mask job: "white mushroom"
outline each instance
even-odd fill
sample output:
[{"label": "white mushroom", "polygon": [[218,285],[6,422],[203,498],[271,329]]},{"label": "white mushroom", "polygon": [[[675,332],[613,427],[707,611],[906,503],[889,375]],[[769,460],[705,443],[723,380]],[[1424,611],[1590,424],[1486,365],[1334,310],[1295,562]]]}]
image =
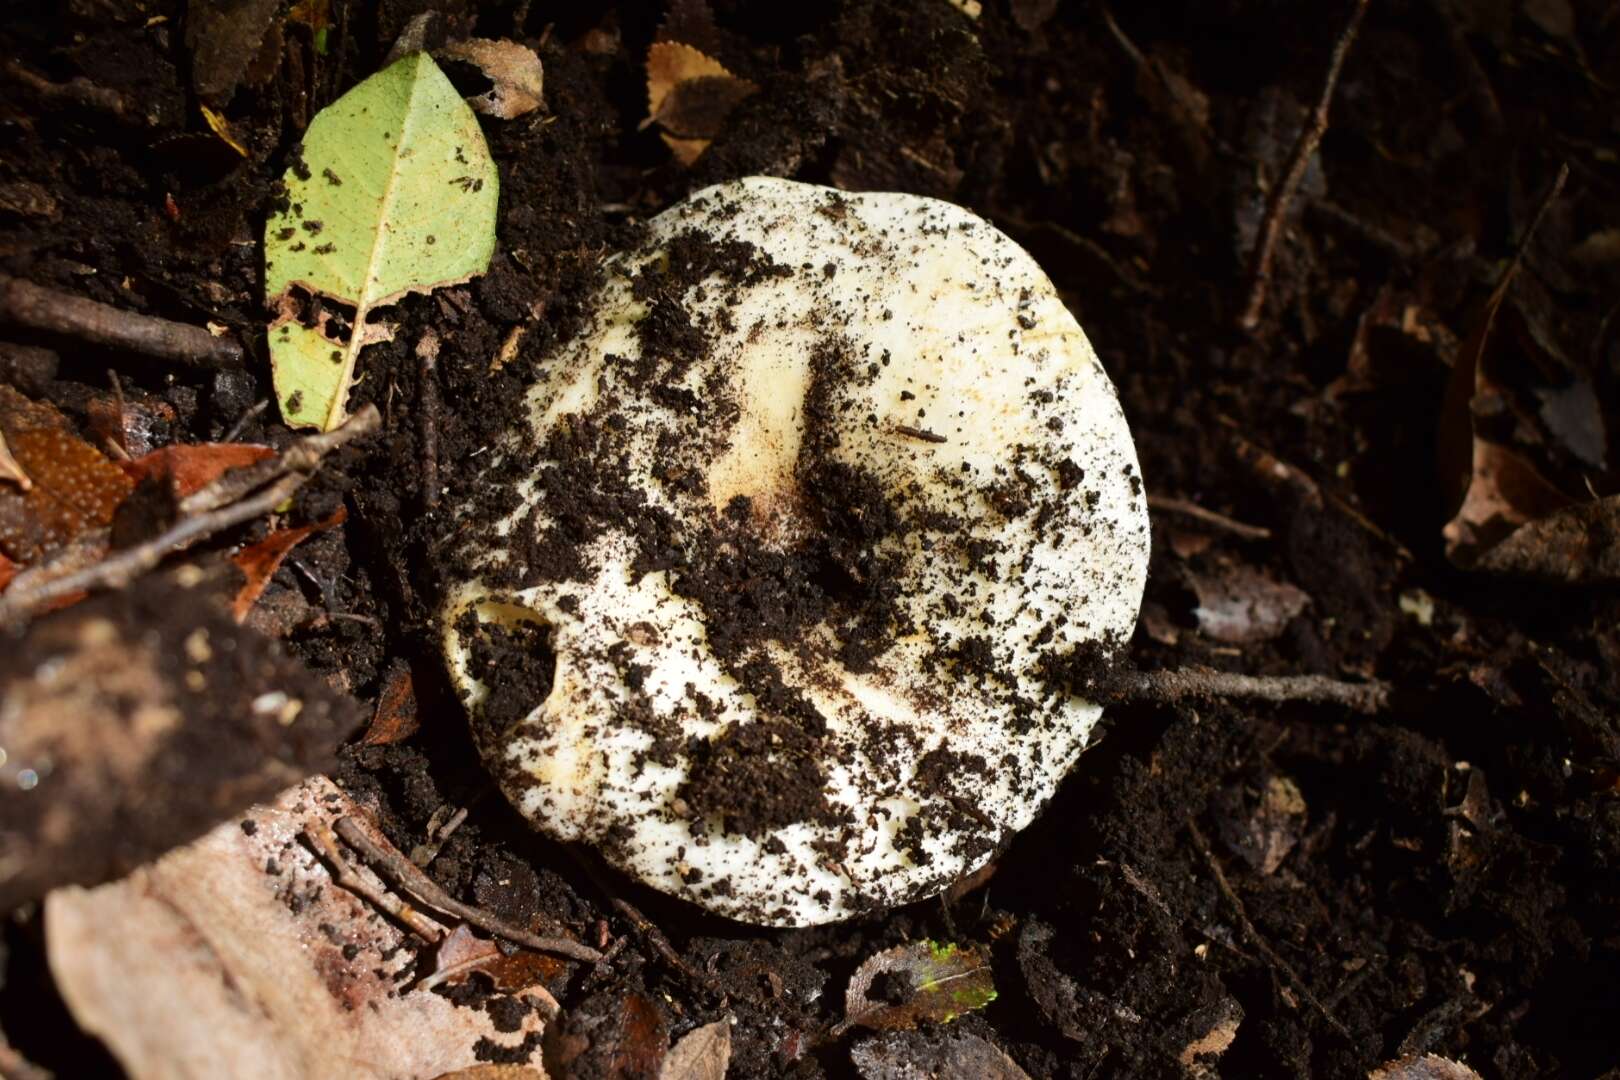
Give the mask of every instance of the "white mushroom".
[{"label": "white mushroom", "polygon": [[1134,447],[1114,391],[1083,333],[1031,256],[989,224],[957,206],[907,194],[857,194],[759,177],[705,189],[651,221],[642,247],[612,261],[589,328],[553,359],[529,397],[531,427],[509,439],[463,522],[462,574],[445,606],[445,652],[487,761],[511,801],[537,827],[561,839],[591,841],[631,876],[726,916],[776,926],[818,924],[932,895],[981,865],[1037,814],[1084,747],[1101,709],[1070,694],[1053,674],[1077,648],[1127,639],[1138,616],[1150,538]]}]

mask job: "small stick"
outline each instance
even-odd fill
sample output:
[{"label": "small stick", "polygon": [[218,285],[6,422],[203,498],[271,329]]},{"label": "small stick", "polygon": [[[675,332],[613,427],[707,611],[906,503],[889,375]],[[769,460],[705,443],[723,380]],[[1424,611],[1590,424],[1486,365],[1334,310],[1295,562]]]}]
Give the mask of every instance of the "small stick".
[{"label": "small stick", "polygon": [[116,90],[100,86],[81,76],[72,79],[65,83],[54,83],[13,60],[4,66],[5,72],[15,80],[29,87],[45,100],[61,100],[103,111],[122,118],[130,112],[125,98]]},{"label": "small stick", "polygon": [[240,366],[243,362],[242,348],[233,340],[214,337],[207,329],[140,314],[0,274],[0,321],[71,336],[98,344],[123,348],[150,355],[206,367]]},{"label": "small stick", "polygon": [[357,873],[344,855],[331,827],[323,820],[313,819],[304,834],[327,860],[336,884],[368,901],[395,919],[430,944],[437,944],[443,937],[442,931],[422,914],[398,897],[375,886]]},{"label": "small stick", "polygon": [[1282,180],[1271,191],[1250,265],[1251,286],[1247,304],[1239,320],[1240,329],[1253,330],[1259,323],[1269,288],[1275,251],[1284,217],[1307,170],[1310,157],[1316,150],[1328,127],[1329,109],[1346,55],[1354,40],[1368,5],[1368,0],[1355,0],[1351,15],[1335,46],[1317,105],[1294,145]]},{"label": "small stick", "polygon": [[[0,627],[14,623],[53,601],[79,591],[100,588],[122,588],[157,565],[171,553],[214,534],[273,511],[300,489],[330,451],[375,429],[381,420],[374,406],[367,406],[334,431],[308,436],[276,458],[232,471],[180,502],[180,519],[158,536],[133,547],[111,553],[104,559],[66,574],[28,581],[18,578],[0,599]],[[252,483],[248,483],[238,474],[251,474]],[[249,498],[242,498],[262,486],[263,490]]]},{"label": "small stick", "polygon": [[677,953],[668,939],[654,923],[629,901],[617,896],[602,877],[590,856],[570,846],[568,850],[574,855],[577,863],[600,892],[607,897],[610,903],[646,941],[662,960],[694,984],[718,995],[723,993],[712,978],[696,970]]},{"label": "small stick", "polygon": [[1220,891],[1234,910],[1244,934],[1255,948],[1277,969],[1283,972],[1296,989],[1322,1016],[1332,1028],[1347,1040],[1354,1041],[1350,1031],[1322,1002],[1312,991],[1297,972],[1262,936],[1250,919],[1240,898],[1232,887],[1207,841],[1190,816],[1185,823],[1197,847],[1212,871]]},{"label": "small stick", "polygon": [[1119,672],[1110,678],[1102,696],[1112,696],[1117,700],[1170,704],[1192,699],[1240,698],[1278,703],[1294,701],[1341,706],[1356,712],[1372,715],[1385,709],[1389,704],[1390,686],[1382,681],[1355,683],[1314,675],[1268,677],[1222,672],[1204,668],[1178,670],[1136,671]]},{"label": "small stick", "polygon": [[270,399],[262,399],[246,410],[222,437],[221,442],[234,442],[248,424],[268,407]]},{"label": "small stick", "polygon": [[1147,501],[1150,508],[1186,516],[1247,539],[1256,540],[1271,539],[1272,533],[1270,529],[1244,523],[1205,508],[1187,500],[1171,497],[1149,494]]},{"label": "small stick", "polygon": [[424,903],[507,940],[537,951],[550,953],[593,964],[601,962],[603,956],[599,951],[564,938],[540,936],[510,925],[486,912],[461,902],[452,897],[399,852],[384,848],[371,839],[353,818],[341,817],[333,825],[336,834],[362,855],[381,873],[392,879],[397,886],[413,894]]},{"label": "small stick", "polygon": [[442,407],[436,376],[436,366],[440,343],[437,334],[428,329],[421,337],[416,348],[419,363],[420,436],[422,459],[422,474],[421,479],[424,507],[434,509],[440,501],[439,464],[439,423]]}]

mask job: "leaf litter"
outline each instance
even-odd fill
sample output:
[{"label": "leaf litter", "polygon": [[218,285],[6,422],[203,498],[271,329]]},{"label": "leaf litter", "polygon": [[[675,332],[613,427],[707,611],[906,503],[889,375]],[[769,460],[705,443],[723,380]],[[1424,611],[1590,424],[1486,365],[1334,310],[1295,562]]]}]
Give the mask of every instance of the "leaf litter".
[{"label": "leaf litter", "polygon": [[845,997],[845,1017],[838,1030],[854,1027],[894,1030],[914,1027],[921,1023],[946,1023],[965,1013],[981,1009],[998,997],[987,958],[973,947],[925,940],[891,948],[867,958],[852,976]]}]

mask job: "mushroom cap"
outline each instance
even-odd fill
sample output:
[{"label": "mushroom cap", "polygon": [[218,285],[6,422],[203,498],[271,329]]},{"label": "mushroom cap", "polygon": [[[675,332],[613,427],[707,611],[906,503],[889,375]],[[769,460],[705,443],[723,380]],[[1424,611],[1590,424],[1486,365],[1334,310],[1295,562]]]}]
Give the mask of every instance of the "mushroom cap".
[{"label": "mushroom cap", "polygon": [[933,895],[981,866],[1041,809],[1085,746],[1101,708],[1072,695],[1059,674],[1076,648],[1128,639],[1141,603],[1149,551],[1148,517],[1132,439],[1112,386],[1082,331],[1032,257],[988,223],[956,205],[907,194],[852,194],[779,179],[750,178],[704,189],[650,221],[642,246],[611,261],[587,330],[558,352],[528,396],[529,424],[500,448],[488,483],[506,485],[504,511],[467,543],[444,613],[444,650],[485,759],[510,801],[538,828],[560,839],[589,841],[631,876],[728,917],[775,926],[817,925]]}]

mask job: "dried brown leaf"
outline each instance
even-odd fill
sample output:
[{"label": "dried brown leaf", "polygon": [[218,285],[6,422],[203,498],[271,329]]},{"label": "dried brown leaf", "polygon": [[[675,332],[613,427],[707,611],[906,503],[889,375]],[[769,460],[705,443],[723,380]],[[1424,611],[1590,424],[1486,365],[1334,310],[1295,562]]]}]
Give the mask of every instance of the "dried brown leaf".
[{"label": "dried brown leaf", "polygon": [[1215,640],[1236,644],[1254,643],[1273,639],[1310,603],[1310,596],[1294,585],[1276,579],[1269,574],[1246,564],[1223,561],[1207,572],[1189,571],[1190,580],[1199,601],[1194,613],[1201,631]]},{"label": "dried brown leaf", "polygon": [[119,463],[124,472],[137,483],[151,475],[167,476],[173,494],[182,498],[208,485],[232,468],[244,467],[275,455],[271,447],[254,444],[222,443],[198,444],[178,444],[160,448],[131,461]]},{"label": "dried brown leaf", "polygon": [[721,1019],[690,1031],[672,1046],[659,1072],[659,1080],[724,1080],[731,1055],[731,1024],[729,1019]]},{"label": "dried brown leaf", "polygon": [[9,448],[12,462],[32,482],[25,491],[13,483],[0,484],[0,552],[24,565],[88,532],[109,525],[117,509],[134,486],[121,470],[97,450],[73,433],[66,419],[51,405],[34,403],[5,384],[0,384],[0,436]]},{"label": "dried brown leaf", "polygon": [[232,615],[239,624],[245,620],[254,603],[262,593],[288,553],[298,544],[311,535],[330,529],[346,520],[347,510],[341,506],[332,515],[321,521],[300,527],[277,530],[258,542],[239,551],[232,559],[247,579],[233,600]]},{"label": "dried brown leaf", "polygon": [[92,890],[58,890],[46,900],[47,952],[56,984],[76,1021],[101,1039],[134,1080],[174,1076],[235,1076],[250,1062],[252,1075],[273,1080],[318,1076],[373,1078],[436,1076],[477,1065],[478,1044],[512,1049],[543,1024],[531,1011],[515,1032],[500,1032],[486,1011],[458,1007],[438,994],[399,992],[416,959],[404,932],[332,880],[327,868],[300,840],[311,822],[364,813],[324,777],[316,777],[120,882]]},{"label": "dried brown leaf", "polygon": [[515,119],[543,106],[543,68],[539,58],[532,49],[510,40],[471,38],[446,44],[434,52],[437,57],[463,61],[477,66],[493,85],[489,91],[466,99],[476,111],[501,119]]},{"label": "dried brown leaf", "polygon": [[[735,76],[717,61],[696,49],[680,42],[660,41],[650,47],[646,64],[649,121],[665,128],[661,136],[682,165],[691,165],[719,132],[727,115],[736,103],[758,90],[752,82]],[[693,87],[684,87],[689,83],[698,83]]]},{"label": "dried brown leaf", "polygon": [[372,722],[362,740],[362,745],[386,745],[408,738],[419,729],[419,721],[413,680],[409,665],[401,664],[387,675]]},{"label": "dried brown leaf", "polygon": [[[1268,876],[1276,871],[1301,838],[1306,822],[1306,803],[1296,783],[1286,776],[1272,775],[1267,777],[1258,800],[1246,814],[1242,805],[1234,807],[1232,812],[1221,816],[1221,835],[1224,842],[1258,872]],[[1248,803],[1250,798],[1241,798],[1241,803]]]},{"label": "dried brown leaf", "polygon": [[[924,1022],[945,1023],[966,1012],[987,1006],[997,995],[987,959],[971,947],[920,941],[879,952],[863,962],[852,977],[846,993],[845,1016],[841,1029],[857,1026],[883,1030],[904,1030]],[[875,999],[872,992],[881,977],[888,984]]]}]

